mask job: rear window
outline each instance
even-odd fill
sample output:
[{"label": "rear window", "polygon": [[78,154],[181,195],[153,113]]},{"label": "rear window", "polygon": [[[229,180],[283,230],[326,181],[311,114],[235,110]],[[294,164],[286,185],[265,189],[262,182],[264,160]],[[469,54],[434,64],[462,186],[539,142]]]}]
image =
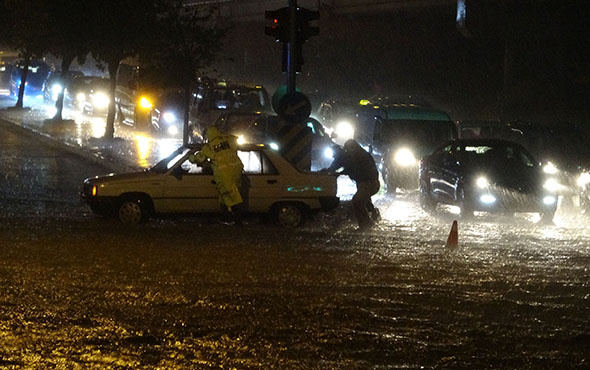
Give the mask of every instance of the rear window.
[{"label": "rear window", "polygon": [[251,175],[277,175],[278,173],[276,168],[262,151],[238,151],[238,155],[244,166],[244,173]]}]

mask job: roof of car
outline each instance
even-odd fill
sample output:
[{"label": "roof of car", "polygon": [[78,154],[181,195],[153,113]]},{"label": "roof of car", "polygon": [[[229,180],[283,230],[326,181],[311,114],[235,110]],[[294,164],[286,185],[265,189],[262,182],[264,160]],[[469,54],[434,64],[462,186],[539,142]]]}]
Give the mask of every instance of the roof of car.
[{"label": "roof of car", "polygon": [[512,145],[521,146],[520,144],[512,141],[499,139],[456,139],[446,143],[444,146],[456,144],[459,145],[486,146],[484,145],[495,146],[503,146]]},{"label": "roof of car", "polygon": [[[247,143],[245,144],[239,144],[238,147],[239,150],[255,150],[266,149],[270,149],[270,146],[269,146],[265,144],[259,144]],[[191,149],[200,149],[205,144],[203,143],[193,143],[191,144],[186,144],[185,146]]]}]

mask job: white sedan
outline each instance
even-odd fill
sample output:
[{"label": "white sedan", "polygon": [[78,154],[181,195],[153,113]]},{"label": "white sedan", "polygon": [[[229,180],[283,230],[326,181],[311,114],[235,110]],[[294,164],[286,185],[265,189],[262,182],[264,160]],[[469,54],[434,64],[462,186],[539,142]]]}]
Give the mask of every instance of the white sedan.
[{"label": "white sedan", "polygon": [[[144,172],[121,174],[115,174],[85,179],[81,195],[83,202],[89,205],[94,213],[107,216],[117,216],[123,223],[134,224],[146,221],[151,216],[155,214],[188,213],[222,213],[223,209],[219,202],[215,183],[212,172],[187,160],[190,155],[200,150],[201,143],[188,146],[182,146],[169,156]],[[307,216],[314,212],[336,208],[339,202],[336,177],[329,174],[313,172],[300,172],[276,151],[263,144],[249,144],[240,146],[238,154],[244,165],[244,172],[249,181],[249,185],[245,203],[246,211],[253,213],[271,213],[278,224],[289,227],[295,227],[303,224]]]}]

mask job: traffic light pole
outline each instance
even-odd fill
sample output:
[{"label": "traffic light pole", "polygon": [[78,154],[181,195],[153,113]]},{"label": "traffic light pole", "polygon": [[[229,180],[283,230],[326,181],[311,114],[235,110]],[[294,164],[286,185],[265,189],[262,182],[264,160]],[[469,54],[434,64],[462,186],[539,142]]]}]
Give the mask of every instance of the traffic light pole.
[{"label": "traffic light pole", "polygon": [[287,62],[287,90],[288,94],[293,94],[296,90],[296,70],[295,59],[297,37],[297,27],[296,23],[297,15],[297,0],[289,0],[289,36]]}]

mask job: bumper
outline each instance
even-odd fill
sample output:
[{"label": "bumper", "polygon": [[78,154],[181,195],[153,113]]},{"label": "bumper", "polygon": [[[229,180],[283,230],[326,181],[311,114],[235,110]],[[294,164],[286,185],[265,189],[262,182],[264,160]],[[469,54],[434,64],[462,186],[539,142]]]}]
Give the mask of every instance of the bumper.
[{"label": "bumper", "polygon": [[514,191],[478,191],[471,197],[470,202],[474,211],[489,212],[555,212],[557,208],[558,195],[554,194],[546,194],[542,195],[521,193]]}]

